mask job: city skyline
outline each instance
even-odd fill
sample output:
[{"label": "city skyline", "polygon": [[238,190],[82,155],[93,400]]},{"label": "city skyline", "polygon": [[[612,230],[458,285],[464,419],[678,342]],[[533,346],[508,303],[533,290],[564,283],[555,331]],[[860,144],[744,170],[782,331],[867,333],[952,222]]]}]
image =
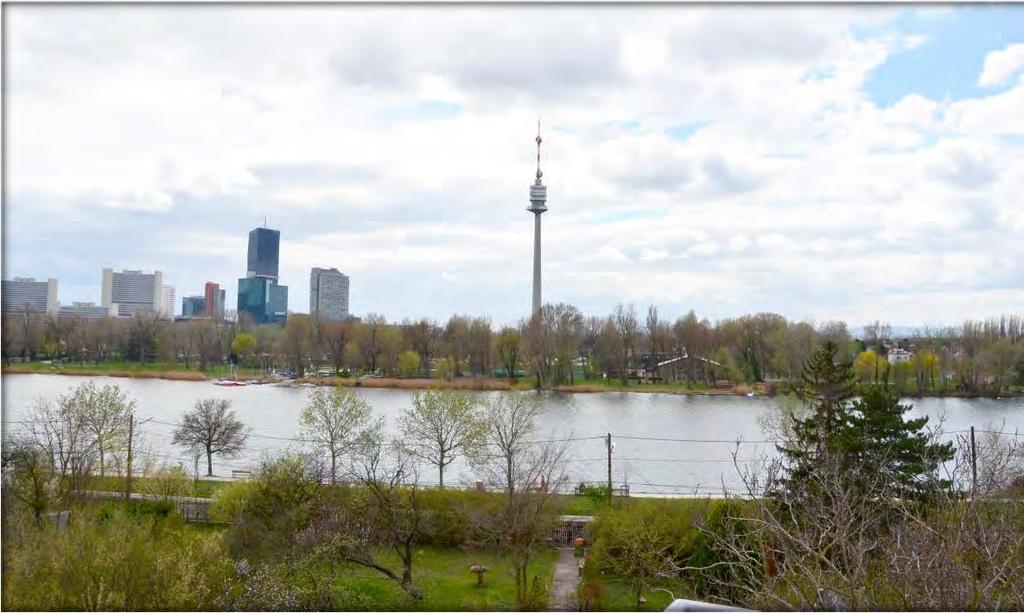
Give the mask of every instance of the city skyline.
[{"label": "city skyline", "polygon": [[[297,313],[308,303],[307,275],[313,267],[340,263],[360,283],[352,313],[380,312],[392,320],[475,312],[506,323],[525,315],[530,293],[530,219],[524,219],[523,178],[533,171],[533,126],[542,115],[554,215],[544,215],[544,302],[571,302],[587,313],[607,313],[616,303],[657,304],[668,317],[693,309],[712,319],[766,310],[797,318],[942,324],[1012,311],[1024,302],[1024,216],[1016,187],[1024,182],[1024,27],[1017,7],[800,7],[783,13],[768,7],[592,7],[442,11],[349,7],[309,7],[285,13],[265,8],[104,7],[9,7],[8,110],[4,277],[59,278],[61,303],[101,302],[95,272],[103,268],[161,270],[180,295],[195,295],[212,278],[234,297],[245,251],[245,232],[264,220],[282,232],[280,278]],[[285,43],[270,49],[244,42],[270,35]],[[588,28],[565,28],[583,16]]]}]

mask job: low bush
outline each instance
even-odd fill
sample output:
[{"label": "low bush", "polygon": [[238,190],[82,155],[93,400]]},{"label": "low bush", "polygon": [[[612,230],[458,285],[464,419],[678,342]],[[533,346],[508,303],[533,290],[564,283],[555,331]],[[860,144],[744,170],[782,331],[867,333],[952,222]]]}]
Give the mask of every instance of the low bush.
[{"label": "low bush", "polygon": [[222,553],[217,536],[186,530],[178,517],[160,518],[148,513],[134,513],[135,505],[104,505],[98,509],[88,506],[76,508],[68,525],[60,529],[48,523],[38,526],[11,513],[5,517],[3,592],[3,608],[9,610],[191,610],[216,608],[216,595],[223,593],[230,578],[231,561]]}]

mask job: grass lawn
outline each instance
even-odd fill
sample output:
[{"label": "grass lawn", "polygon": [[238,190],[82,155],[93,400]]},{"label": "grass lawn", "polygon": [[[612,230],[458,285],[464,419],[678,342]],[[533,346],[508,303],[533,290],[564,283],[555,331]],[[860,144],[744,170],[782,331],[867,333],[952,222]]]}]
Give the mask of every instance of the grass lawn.
[{"label": "grass lawn", "polygon": [[[210,365],[205,372],[199,371],[197,363],[190,363],[190,367],[186,369],[183,362],[151,362],[143,364],[137,362],[113,361],[80,364],[76,362],[56,363],[47,363],[40,361],[18,363],[4,366],[3,371],[7,373],[40,374],[51,374],[56,373],[70,375],[97,376],[112,376],[179,379],[186,380],[195,380],[214,379],[227,376],[230,369],[228,364]],[[234,374],[241,377],[259,376],[261,370],[239,366],[234,369]]]},{"label": "grass lawn", "polygon": [[[191,492],[179,494],[204,498],[212,497],[218,490],[233,483],[229,481],[199,479],[195,482],[189,481],[189,485],[194,487]],[[95,476],[90,480],[89,489],[100,491],[124,491],[124,478],[113,476],[100,477]],[[136,493],[157,493],[161,492],[159,480],[142,477],[134,477],[132,491]]]},{"label": "grass lawn", "polygon": [[656,584],[645,591],[644,595],[646,602],[638,608],[635,593],[626,581],[617,577],[596,576],[592,578],[593,583],[599,587],[600,593],[597,604],[596,610],[607,611],[662,611],[670,604],[673,599],[668,593],[654,588],[663,587],[672,592],[677,597],[687,598],[684,586],[679,582],[665,582]]},{"label": "grass lawn", "polygon": [[[457,611],[480,610],[515,610],[515,591],[513,571],[508,560],[490,551],[467,552],[459,550],[422,547],[417,549],[413,569],[414,583],[423,591],[423,600],[418,603],[413,601],[393,582],[374,570],[353,566],[339,571],[334,581],[335,587],[356,595],[372,610],[444,610]],[[530,566],[531,579],[536,575],[546,594],[549,590],[557,551],[545,550],[534,559]],[[476,585],[476,575],[468,570],[474,564],[481,564],[489,568],[483,587]],[[392,568],[400,569],[400,562],[393,553],[385,557]]]}]

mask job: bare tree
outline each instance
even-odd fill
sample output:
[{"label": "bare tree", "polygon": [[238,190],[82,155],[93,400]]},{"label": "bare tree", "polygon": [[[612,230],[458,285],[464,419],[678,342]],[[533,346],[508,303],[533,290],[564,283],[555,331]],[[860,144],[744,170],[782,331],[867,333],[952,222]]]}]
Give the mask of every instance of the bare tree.
[{"label": "bare tree", "polygon": [[224,348],[222,344],[222,339],[215,324],[208,320],[201,320],[189,323],[190,333],[193,338],[199,358],[199,369],[204,372],[210,364],[218,364],[222,362],[224,355]]},{"label": "bare tree", "polygon": [[368,402],[354,393],[342,387],[318,388],[311,390],[300,418],[303,435],[312,441],[315,447],[326,452],[330,459],[330,473],[331,483],[337,483],[339,457],[354,448],[362,437],[366,435],[372,408]]},{"label": "bare tree", "polygon": [[56,405],[43,398],[37,398],[27,425],[28,435],[53,463],[60,478],[61,494],[66,495],[83,487],[97,459],[98,444],[89,427],[89,415],[86,405],[76,401],[75,391],[59,397]]},{"label": "bare tree", "polygon": [[470,512],[474,522],[510,555],[515,573],[517,603],[522,607],[537,605],[530,602],[529,581],[529,564],[539,549],[545,545],[555,518],[551,496],[565,484],[564,461],[567,443],[534,441],[539,406],[523,394],[500,394],[490,398],[485,407],[486,445],[476,456],[475,462],[489,485],[503,492],[501,506],[497,509],[476,509]]},{"label": "bare tree", "polygon": [[403,326],[403,332],[410,347],[420,355],[422,373],[425,377],[430,377],[430,370],[432,359],[437,356],[441,333],[436,323],[426,319],[422,319]]},{"label": "bare tree", "polygon": [[349,319],[340,321],[325,321],[320,323],[321,329],[320,335],[323,341],[326,346],[331,358],[335,374],[340,373],[344,365],[344,353],[345,347],[352,338],[352,323]]},{"label": "bare tree", "polygon": [[193,410],[183,415],[181,423],[174,434],[173,443],[192,449],[203,449],[207,459],[208,476],[212,476],[212,454],[219,453],[226,457],[236,456],[243,448],[248,437],[247,429],[230,408],[231,401],[222,399],[203,399],[197,401]]},{"label": "bare tree", "polygon": [[422,459],[438,467],[439,486],[444,488],[444,475],[446,467],[465,451],[472,451],[481,440],[484,433],[483,424],[475,397],[467,393],[448,390],[429,390],[414,394],[412,407],[404,410],[401,419],[405,447],[411,455]]},{"label": "bare tree", "polygon": [[490,374],[493,363],[494,348],[493,333],[490,320],[485,317],[475,317],[471,319],[469,333],[469,355],[470,369],[472,373],[486,376]]},{"label": "bare tree", "polygon": [[387,324],[385,319],[382,315],[371,313],[355,328],[355,336],[356,344],[361,352],[365,369],[371,373],[377,370],[380,357],[384,350],[383,346],[382,331]]},{"label": "bare tree", "polygon": [[127,355],[136,359],[144,364],[150,361],[156,352],[160,336],[168,322],[161,318],[158,314],[150,312],[140,312],[129,320],[127,332]]},{"label": "bare tree", "polygon": [[501,359],[502,366],[505,371],[507,376],[513,383],[517,382],[517,372],[519,360],[519,350],[521,343],[521,335],[519,331],[514,328],[508,327],[502,329],[497,342],[497,349]]}]

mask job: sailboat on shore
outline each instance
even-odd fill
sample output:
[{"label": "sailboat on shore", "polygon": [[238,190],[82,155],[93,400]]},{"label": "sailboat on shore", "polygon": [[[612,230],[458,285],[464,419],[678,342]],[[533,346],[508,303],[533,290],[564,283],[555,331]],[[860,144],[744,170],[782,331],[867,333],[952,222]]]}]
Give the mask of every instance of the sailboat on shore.
[{"label": "sailboat on shore", "polygon": [[229,363],[229,371],[227,377],[222,378],[214,381],[214,385],[230,387],[248,386],[248,381],[238,380],[237,375],[235,371],[235,367],[234,363]]}]

